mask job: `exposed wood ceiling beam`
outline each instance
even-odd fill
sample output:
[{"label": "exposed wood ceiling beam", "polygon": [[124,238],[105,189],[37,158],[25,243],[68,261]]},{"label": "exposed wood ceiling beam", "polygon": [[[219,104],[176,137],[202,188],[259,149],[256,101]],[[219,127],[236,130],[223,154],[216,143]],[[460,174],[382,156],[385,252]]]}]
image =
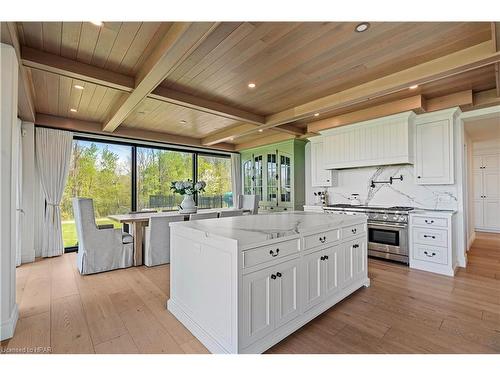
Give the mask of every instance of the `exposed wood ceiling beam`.
[{"label": "exposed wood ceiling beam", "polygon": [[126,92],[133,92],[135,83],[133,77],[111,71],[56,55],[31,48],[22,46],[21,53],[23,65],[27,67],[91,83],[115,89]]},{"label": "exposed wood ceiling beam", "polygon": [[238,124],[213,133],[201,139],[201,143],[206,146],[214,145],[220,142],[230,141],[233,140],[234,134],[244,133],[249,130],[256,128],[256,125],[250,124]]},{"label": "exposed wood ceiling beam", "polygon": [[197,48],[217,27],[219,23],[210,23],[206,22],[194,23],[189,23],[182,22],[174,23],[168,30],[166,34],[157,47],[146,60],[135,78],[135,88],[117,110],[111,114],[104,125],[103,130],[110,132],[114,131],[128,116],[139,103],[149,94]]},{"label": "exposed wood ceiling beam", "polygon": [[251,141],[235,145],[235,150],[238,151],[242,150],[261,146],[275,143],[287,140],[296,138],[297,137],[291,134],[277,133],[272,135],[268,135]]},{"label": "exposed wood ceiling beam", "polygon": [[223,117],[259,125],[264,124],[265,120],[265,117],[219,103],[215,102],[163,87],[159,86],[148,97],[189,108],[217,115]]},{"label": "exposed wood ceiling beam", "polygon": [[0,34],[2,43],[12,45],[15,50],[19,66],[19,85],[18,115],[22,120],[34,122],[35,119],[34,92],[31,81],[26,70],[23,66],[21,60],[21,48],[17,33],[17,28],[14,22],[2,22]]},{"label": "exposed wood ceiling beam", "polygon": [[377,118],[403,112],[408,111],[425,112],[425,100],[420,94],[412,97],[395,101],[364,109],[336,116],[309,123],[307,127],[308,132],[313,133],[332,128]]},{"label": "exposed wood ceiling beam", "polygon": [[463,110],[473,110],[483,108],[500,104],[500,97],[496,93],[496,89],[490,89],[492,90],[487,90],[476,93],[473,94],[473,105],[467,107]]},{"label": "exposed wood ceiling beam", "polygon": [[472,90],[466,90],[458,92],[447,95],[426,100],[426,111],[430,112],[453,107],[460,106],[469,105],[473,104],[473,95]]},{"label": "exposed wood ceiling beam", "polygon": [[[205,147],[201,143],[199,139],[195,138],[166,133],[149,131],[145,130],[125,127],[120,127],[112,135],[131,139],[160,142],[197,147]],[[75,131],[85,132],[102,135],[109,135],[109,133],[102,130],[102,124],[97,122],[92,122],[43,114],[36,113],[36,117],[35,122],[40,125],[61,129]],[[230,151],[234,151],[234,145],[226,143],[220,143],[215,146],[210,148]]]},{"label": "exposed wood ceiling beam", "polygon": [[[56,74],[67,77],[131,93],[134,89],[135,82],[133,77],[111,71],[105,69],[27,47],[22,47],[22,59],[24,66],[35,69]],[[149,97],[158,100],[209,113],[239,121],[257,124],[263,124],[265,120],[264,116],[258,115],[215,102],[159,86],[147,96]]]},{"label": "exposed wood ceiling beam", "polygon": [[294,135],[302,136],[306,134],[306,130],[290,124],[285,124],[273,128],[273,130],[274,130],[287,133]]},{"label": "exposed wood ceiling beam", "polygon": [[314,113],[331,111],[340,109],[350,106],[365,103],[373,99],[402,91],[415,84],[420,85],[432,82],[495,63],[500,61],[500,52],[494,52],[491,48],[491,40],[453,53],[383,77],[360,85],[292,108],[266,117],[266,124],[240,134],[232,134],[233,137],[244,136],[262,129],[269,129],[276,126],[312,117]]}]

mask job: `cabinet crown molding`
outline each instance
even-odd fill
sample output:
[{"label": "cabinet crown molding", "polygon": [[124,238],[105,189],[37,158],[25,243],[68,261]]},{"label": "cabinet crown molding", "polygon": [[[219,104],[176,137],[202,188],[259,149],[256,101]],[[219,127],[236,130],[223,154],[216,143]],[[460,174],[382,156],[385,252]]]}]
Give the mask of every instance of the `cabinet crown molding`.
[{"label": "cabinet crown molding", "polygon": [[416,123],[427,122],[431,121],[435,119],[440,119],[452,117],[456,118],[463,113],[459,107],[452,107],[454,108],[450,108],[438,111],[432,112],[416,115],[416,120],[415,118]]},{"label": "cabinet crown molding", "polygon": [[411,122],[416,118],[416,114],[412,111],[404,112],[392,115],[355,123],[321,131],[320,132],[321,135],[326,135],[337,134],[344,131],[348,131],[354,129],[358,127],[364,127],[366,126],[382,124],[388,121],[398,121],[396,120]]}]

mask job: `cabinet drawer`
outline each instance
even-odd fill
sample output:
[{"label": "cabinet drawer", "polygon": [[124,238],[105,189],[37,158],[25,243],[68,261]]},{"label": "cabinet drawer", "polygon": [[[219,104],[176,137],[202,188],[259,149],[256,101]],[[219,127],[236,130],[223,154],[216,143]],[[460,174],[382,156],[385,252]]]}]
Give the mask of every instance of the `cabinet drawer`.
[{"label": "cabinet drawer", "polygon": [[299,252],[300,248],[300,239],[295,239],[276,243],[262,247],[247,250],[243,252],[243,267],[246,268],[285,257],[292,254]]},{"label": "cabinet drawer", "polygon": [[331,244],[335,242],[340,240],[340,229],[335,229],[337,230],[332,230],[319,233],[313,235],[305,236],[304,239],[304,248],[305,250],[319,246],[324,245]]},{"label": "cabinet drawer", "polygon": [[440,229],[430,229],[415,227],[412,232],[413,238],[412,243],[424,244],[446,247],[448,246],[448,231]]},{"label": "cabinet drawer", "polygon": [[444,218],[428,217],[422,217],[418,216],[414,217],[412,215],[412,224],[415,225],[419,225],[427,227],[442,227],[447,228],[448,226],[448,219]]},{"label": "cabinet drawer", "polygon": [[366,232],[366,225],[364,224],[356,224],[358,225],[353,225],[348,227],[342,228],[342,238],[343,240],[353,238],[362,234]]},{"label": "cabinet drawer", "polygon": [[443,247],[415,244],[413,247],[413,258],[417,260],[435,263],[442,264],[444,265],[448,264],[448,249]]}]

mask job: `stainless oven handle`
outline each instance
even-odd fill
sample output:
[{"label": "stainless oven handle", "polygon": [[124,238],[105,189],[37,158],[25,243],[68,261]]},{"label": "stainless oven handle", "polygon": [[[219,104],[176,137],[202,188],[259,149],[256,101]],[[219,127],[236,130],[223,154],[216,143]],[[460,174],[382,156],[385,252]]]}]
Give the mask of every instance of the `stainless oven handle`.
[{"label": "stainless oven handle", "polygon": [[377,223],[372,223],[368,222],[368,227],[381,228],[383,229],[384,227],[401,228],[405,228],[409,225],[405,224],[401,224]]}]

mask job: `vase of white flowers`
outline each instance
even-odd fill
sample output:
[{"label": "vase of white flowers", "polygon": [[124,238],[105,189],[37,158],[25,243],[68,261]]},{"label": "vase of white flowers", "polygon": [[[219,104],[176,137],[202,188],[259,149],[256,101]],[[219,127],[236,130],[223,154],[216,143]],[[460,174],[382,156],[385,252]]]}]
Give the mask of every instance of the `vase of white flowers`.
[{"label": "vase of white flowers", "polygon": [[170,189],[175,193],[183,195],[183,201],[181,202],[179,212],[184,213],[195,213],[197,210],[194,199],[193,198],[193,194],[200,192],[204,192],[206,185],[205,181],[199,181],[195,183],[190,180],[185,181],[176,181],[172,182]]}]

